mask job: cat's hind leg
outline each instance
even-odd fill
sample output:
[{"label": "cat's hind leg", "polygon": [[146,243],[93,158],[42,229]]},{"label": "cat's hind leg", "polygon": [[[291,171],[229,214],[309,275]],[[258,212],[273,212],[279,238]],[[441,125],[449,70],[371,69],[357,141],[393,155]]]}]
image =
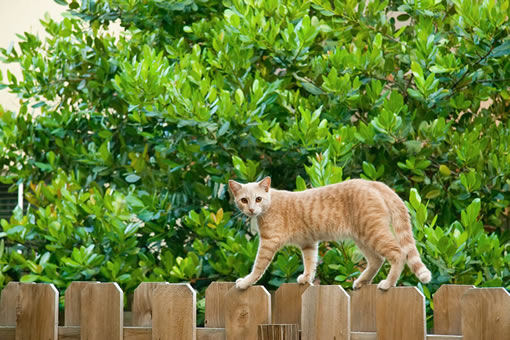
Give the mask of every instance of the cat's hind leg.
[{"label": "cat's hind leg", "polygon": [[384,259],[374,251],[368,247],[360,241],[355,241],[358,247],[365,257],[367,262],[367,266],[357,279],[353,282],[353,289],[358,289],[367,284],[370,284],[378,272],[384,261]]},{"label": "cat's hind leg", "polygon": [[388,233],[389,235],[385,238],[378,240],[374,245],[374,250],[381,255],[386,258],[391,265],[390,271],[388,274],[386,279],[379,282],[378,288],[382,290],[387,290],[390,288],[395,286],[404,268],[406,260],[406,256],[397,241],[389,231]]},{"label": "cat's hind leg", "polygon": [[303,284],[307,283],[312,284],[315,278],[315,274],[318,258],[318,243],[304,246],[301,247],[304,266],[304,273],[298,276],[297,281],[299,284]]}]

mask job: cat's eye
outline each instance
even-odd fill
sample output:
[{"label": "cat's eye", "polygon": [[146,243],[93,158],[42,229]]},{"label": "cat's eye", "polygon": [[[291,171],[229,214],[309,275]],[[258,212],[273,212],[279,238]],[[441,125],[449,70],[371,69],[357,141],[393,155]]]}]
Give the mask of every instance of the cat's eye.
[{"label": "cat's eye", "polygon": [[262,199],[261,197],[257,197],[256,200],[257,203],[259,203],[263,200]]},{"label": "cat's eye", "polygon": [[243,198],[240,200],[243,204],[247,204],[248,202],[249,201],[245,198]]}]

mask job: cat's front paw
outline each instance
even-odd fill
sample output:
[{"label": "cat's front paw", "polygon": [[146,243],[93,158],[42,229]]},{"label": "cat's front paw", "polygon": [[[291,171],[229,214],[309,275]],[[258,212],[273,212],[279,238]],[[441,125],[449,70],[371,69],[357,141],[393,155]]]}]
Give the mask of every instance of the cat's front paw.
[{"label": "cat's front paw", "polygon": [[312,284],[313,279],[312,279],[311,275],[308,275],[302,274],[298,276],[297,280],[298,284],[305,284],[307,283]]},{"label": "cat's front paw", "polygon": [[250,287],[252,284],[251,280],[247,277],[243,278],[240,278],[236,280],[235,284],[236,288],[243,290],[244,290]]},{"label": "cat's front paw", "polygon": [[358,277],[358,279],[354,281],[353,285],[353,289],[356,290],[357,290],[361,288],[365,285],[369,283],[369,282],[365,280],[360,280]]},{"label": "cat's front paw", "polygon": [[385,290],[388,290],[390,287],[391,289],[391,283],[387,280],[382,280],[382,282],[381,280],[377,286],[379,289],[387,291]]}]

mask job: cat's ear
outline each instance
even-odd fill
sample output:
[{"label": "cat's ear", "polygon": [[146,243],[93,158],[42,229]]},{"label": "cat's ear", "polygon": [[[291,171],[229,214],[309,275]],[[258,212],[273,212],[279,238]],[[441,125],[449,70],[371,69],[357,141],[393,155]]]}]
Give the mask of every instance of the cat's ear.
[{"label": "cat's ear", "polygon": [[230,191],[235,195],[239,189],[241,189],[242,186],[243,185],[233,180],[229,180],[228,184],[229,186]]},{"label": "cat's ear", "polygon": [[258,183],[259,186],[263,188],[264,188],[265,191],[268,192],[271,186],[271,178],[268,176],[259,182]]}]

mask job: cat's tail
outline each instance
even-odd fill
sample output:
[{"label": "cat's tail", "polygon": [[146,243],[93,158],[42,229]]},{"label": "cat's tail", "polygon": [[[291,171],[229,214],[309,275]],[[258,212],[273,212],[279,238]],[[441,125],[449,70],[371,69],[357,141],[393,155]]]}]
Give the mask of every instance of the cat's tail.
[{"label": "cat's tail", "polygon": [[386,204],[390,212],[392,223],[396,238],[397,238],[404,253],[407,257],[407,263],[411,270],[423,284],[431,281],[431,272],[423,263],[416,247],[415,240],[413,234],[409,213],[406,206],[397,194],[387,186],[379,182],[378,189],[383,192]]}]

